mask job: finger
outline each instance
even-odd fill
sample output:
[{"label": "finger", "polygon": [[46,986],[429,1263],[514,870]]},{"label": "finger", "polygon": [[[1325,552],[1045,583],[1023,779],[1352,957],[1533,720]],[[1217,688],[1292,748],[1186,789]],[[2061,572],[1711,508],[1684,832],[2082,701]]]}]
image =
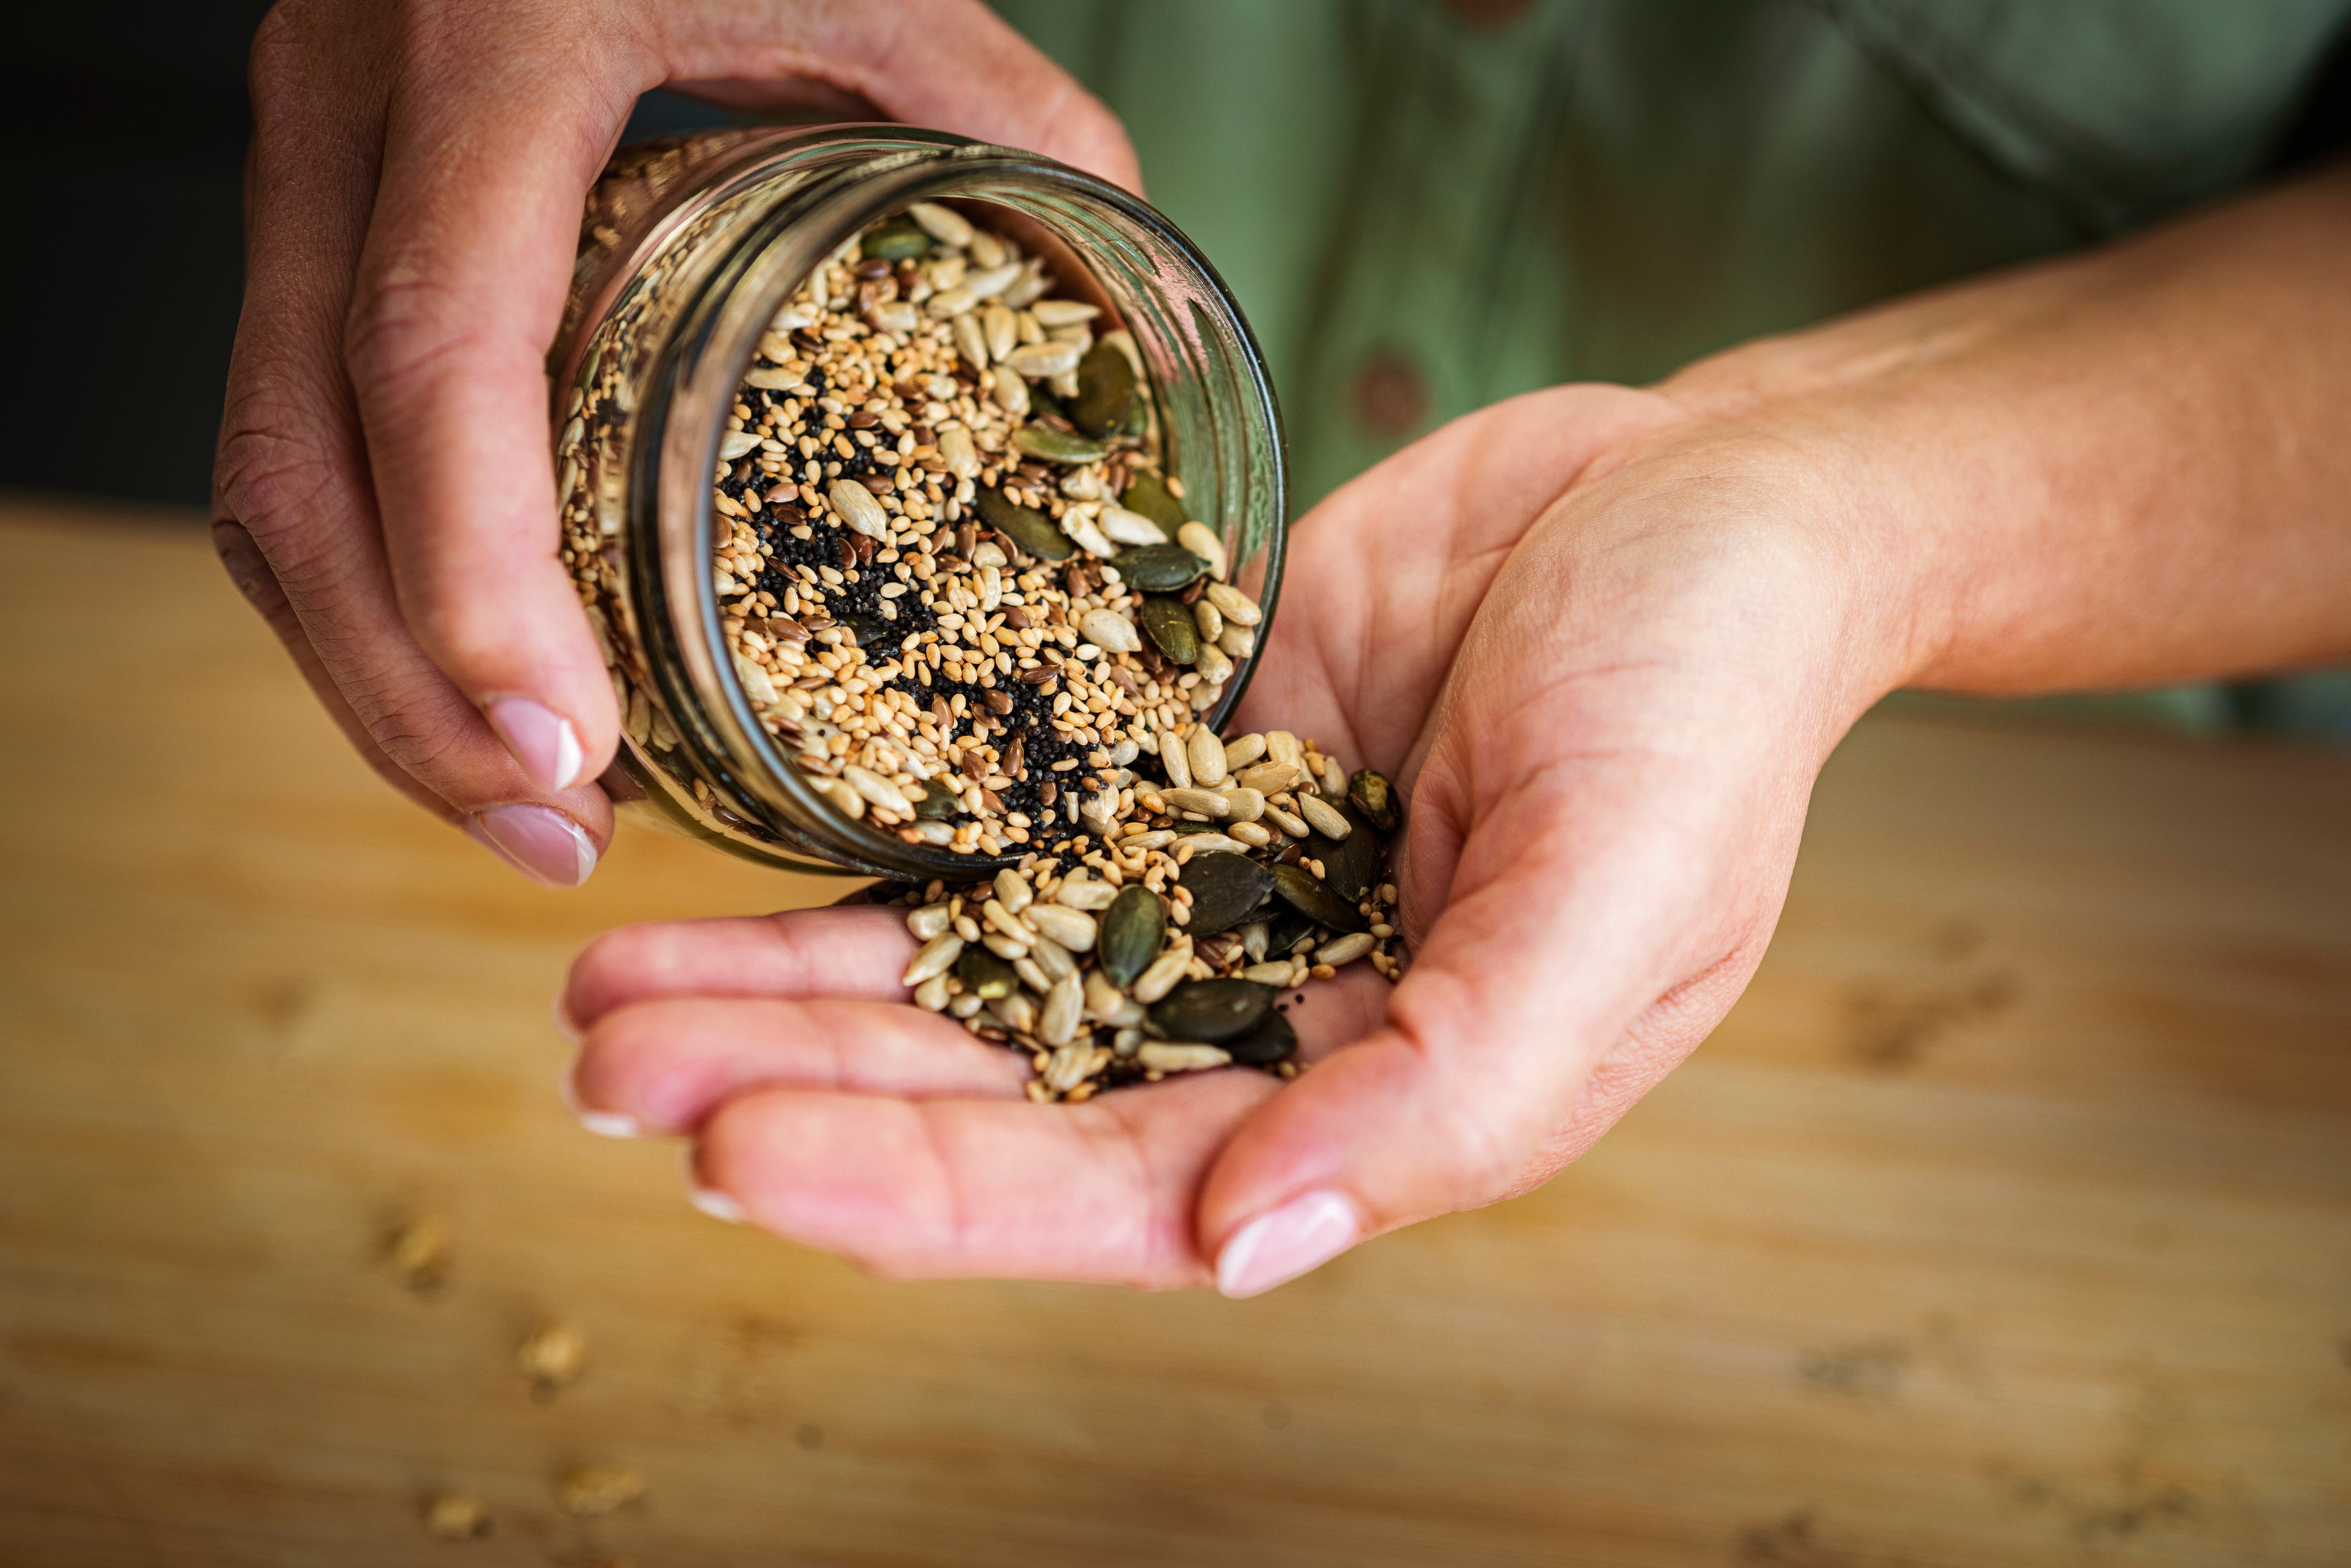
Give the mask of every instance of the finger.
[{"label": "finger", "polygon": [[1277,1081],[1260,1073],[1228,1070],[1113,1092],[1074,1106],[958,1099],[911,1100],[796,1089],[762,1090],[730,1101],[703,1125],[695,1160],[695,1180],[744,1217],[786,1237],[842,1254],[878,1273],[901,1277],[986,1276],[1103,1281],[1161,1288],[1202,1283],[1208,1270],[1194,1240],[1193,1207],[1202,1170],[1234,1127],[1276,1092]]},{"label": "finger", "polygon": [[722,1103],[749,1090],[785,1086],[864,1095],[1022,1099],[1022,1082],[1030,1076],[1026,1058],[975,1037],[950,1020],[904,1004],[867,1001],[684,998],[635,1004],[607,1013],[588,1032],[570,1081],[575,1104],[591,1129],[606,1133],[673,1133],[691,1130]]},{"label": "finger", "polygon": [[321,705],[358,753],[392,787],[434,814],[446,817],[449,809],[443,800],[390,761],[336,685],[307,637],[299,619],[251,534],[238,523],[219,520],[210,529],[214,549],[234,585],[276,633]]},{"label": "finger", "polygon": [[575,960],[559,1001],[561,1014],[575,1030],[585,1030],[612,1009],[668,998],[717,996],[809,998],[817,997],[898,1001],[908,994],[898,979],[916,945],[904,925],[904,911],[882,905],[792,911],[765,917],[709,919],[630,926],[598,936]]},{"label": "finger", "polygon": [[[1610,840],[1604,848],[1581,840],[1578,820],[1553,802],[1499,803],[1462,853],[1453,897],[1393,998],[1384,1027],[1315,1068],[1235,1136],[1204,1189],[1199,1231],[1217,1257],[1218,1287],[1233,1296],[1254,1295],[1318,1266],[1364,1239],[1422,1218],[1492,1201],[1518,1188],[1548,1151],[1567,1157],[1554,1137],[1602,1056],[1666,990],[1695,936],[1678,927],[1698,908],[1715,857],[1696,848],[1667,806],[1652,817],[1604,810],[1587,789],[1577,799]],[[1726,1008],[1753,964],[1751,956],[1723,966],[1720,994],[1702,1000]],[[1497,872],[1490,838],[1509,847],[1512,863]],[[1655,800],[1663,787],[1628,768]]]},{"label": "finger", "polygon": [[322,672],[367,737],[370,761],[396,769],[429,793],[439,814],[460,822],[508,862],[542,881],[568,884],[582,879],[610,831],[609,805],[592,786],[556,793],[538,789],[410,637],[392,597],[340,343],[351,273],[364,228],[380,106],[363,57],[318,38],[319,12],[280,6],[256,41],[252,69],[257,131],[250,166],[247,287],[228,384],[216,474],[216,514],[249,536],[266,570],[239,572],[248,587],[266,575],[298,624],[306,670]]},{"label": "finger", "polygon": [[608,675],[562,559],[549,436],[545,355],[557,329],[569,277],[580,203],[628,110],[627,79],[590,48],[585,71],[569,53],[517,47],[497,15],[456,8],[414,26],[402,40],[402,79],[431,87],[396,93],[386,109],[382,178],[360,258],[345,340],[399,604],[420,645],[544,790],[562,790],[602,771],[616,747],[619,720]]},{"label": "finger", "polygon": [[797,107],[806,100],[791,83],[808,79],[872,103],[893,118],[1045,154],[1137,192],[1142,188],[1139,169],[1123,127],[1104,105],[977,0],[902,0],[886,6],[852,0],[745,5],[723,0],[686,9],[671,21],[663,45],[669,74],[698,94],[748,108]]}]

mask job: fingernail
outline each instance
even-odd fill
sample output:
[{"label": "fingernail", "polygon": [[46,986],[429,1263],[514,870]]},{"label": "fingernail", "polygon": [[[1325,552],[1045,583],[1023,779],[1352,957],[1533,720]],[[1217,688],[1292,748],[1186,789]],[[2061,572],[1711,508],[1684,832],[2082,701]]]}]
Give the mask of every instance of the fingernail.
[{"label": "fingernail", "polygon": [[743,1224],[745,1217],[742,1207],[726,1192],[690,1184],[688,1190],[689,1200],[695,1208],[715,1218],[732,1224]]},{"label": "fingernail", "polygon": [[580,1045],[585,1038],[583,1032],[572,1019],[569,1013],[564,992],[559,990],[551,997],[550,1010],[555,1027],[560,1037],[574,1047]]},{"label": "fingernail", "polygon": [[1354,1204],[1335,1191],[1321,1190],[1304,1194],[1244,1225],[1226,1243],[1217,1258],[1217,1288],[1227,1297],[1239,1299],[1259,1295],[1311,1270],[1348,1249],[1359,1238],[1362,1228]]},{"label": "fingernail", "polygon": [[619,1139],[635,1138],[643,1135],[639,1122],[627,1113],[587,1109],[580,1102],[577,1091],[577,1060],[563,1071],[559,1080],[559,1093],[564,1104],[586,1130],[597,1135]]},{"label": "fingernail", "polygon": [[511,696],[494,699],[486,705],[485,714],[496,734],[537,784],[552,790],[567,788],[578,779],[585,758],[570,723],[528,697]]},{"label": "fingernail", "polygon": [[507,804],[488,809],[465,818],[464,831],[519,872],[548,886],[574,887],[586,881],[597,863],[597,849],[584,831],[559,811],[535,805]]}]

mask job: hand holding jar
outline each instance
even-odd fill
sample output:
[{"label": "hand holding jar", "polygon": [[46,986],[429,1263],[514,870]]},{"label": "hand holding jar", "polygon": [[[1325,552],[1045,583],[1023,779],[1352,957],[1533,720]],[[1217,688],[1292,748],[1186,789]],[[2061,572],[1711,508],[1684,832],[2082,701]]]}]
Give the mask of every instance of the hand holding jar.
[{"label": "hand holding jar", "polygon": [[620,721],[605,665],[558,552],[545,363],[569,285],[581,206],[639,93],[664,82],[738,107],[898,117],[1046,153],[1131,187],[1138,182],[1123,133],[1104,110],[975,0],[911,0],[884,6],[811,0],[739,4],[565,3],[402,6],[288,0],[264,23],[251,62],[256,131],[249,174],[248,288],[231,371],[216,480],[214,541],[238,586],[270,622],[351,742],[396,787],[538,881],[571,886],[588,876],[611,833],[611,807],[592,781],[613,758]]}]

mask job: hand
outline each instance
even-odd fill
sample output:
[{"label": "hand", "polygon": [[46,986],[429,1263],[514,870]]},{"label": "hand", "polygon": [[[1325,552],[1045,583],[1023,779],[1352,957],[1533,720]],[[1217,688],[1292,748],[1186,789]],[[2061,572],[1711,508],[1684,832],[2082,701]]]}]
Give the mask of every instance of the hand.
[{"label": "hand", "polygon": [[853,119],[891,115],[1041,152],[1134,186],[1137,172],[1122,131],[1109,113],[975,0],[539,0],[385,5],[368,0],[283,0],[260,28],[250,66],[257,131],[248,173],[248,288],[231,371],[217,471],[214,539],[233,579],[270,623],[350,739],[396,787],[540,881],[568,886],[586,879],[611,832],[610,806],[592,782],[612,757],[619,724],[609,677],[559,559],[544,364],[564,300],[582,203],[640,92],[668,81],[705,98],[763,110],[813,106]]},{"label": "hand", "polygon": [[1384,1230],[1528,1189],[1578,1155],[1712,1029],[1752,974],[1781,906],[1813,774],[1848,723],[1890,679],[1836,489],[1795,449],[1696,420],[1658,393],[1583,386],[1527,396],[1460,420],[1399,455],[1320,506],[1295,530],[1284,604],[1238,727],[1287,727],[1396,778],[1409,801],[1400,887],[1413,967],[1394,990],[1359,964],[1290,1010],[1311,1069],[1293,1083],[1230,1070],[1041,1108],[1021,1097],[1026,1061],[904,1004],[896,977],[914,946],[893,911],[852,907],[620,931],[593,945],[576,965],[562,1008],[585,1034],[574,1090],[596,1126],[695,1135],[698,1177],[717,1207],[892,1274],[1027,1274],[1256,1293]]}]

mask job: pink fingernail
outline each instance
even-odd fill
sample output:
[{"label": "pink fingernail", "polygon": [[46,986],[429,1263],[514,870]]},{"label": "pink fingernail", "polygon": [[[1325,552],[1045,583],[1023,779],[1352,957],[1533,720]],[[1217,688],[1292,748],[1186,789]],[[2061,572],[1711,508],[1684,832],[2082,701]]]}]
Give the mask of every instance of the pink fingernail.
[{"label": "pink fingernail", "polygon": [[493,807],[464,819],[465,831],[519,872],[548,886],[574,887],[584,882],[596,867],[598,853],[591,839],[575,823],[558,811],[539,806],[517,803]]},{"label": "pink fingernail", "polygon": [[1338,1192],[1320,1190],[1304,1194],[1244,1225],[1223,1245],[1217,1260],[1217,1283],[1221,1294],[1236,1299],[1257,1296],[1312,1270],[1353,1246],[1363,1231],[1356,1207]]},{"label": "pink fingernail", "polygon": [[584,1033],[569,1014],[565,992],[559,989],[551,998],[550,1009],[553,1021],[559,1035],[575,1048],[584,1041]]},{"label": "pink fingernail", "polygon": [[494,699],[485,706],[485,715],[501,739],[536,783],[548,789],[566,789],[578,779],[585,758],[570,722],[528,697],[510,696]]},{"label": "pink fingernail", "polygon": [[584,1129],[597,1135],[618,1139],[633,1139],[643,1135],[643,1129],[635,1118],[624,1113],[591,1110],[581,1105],[577,1092],[577,1075],[579,1063],[576,1059],[559,1078],[559,1093],[566,1108],[573,1113]]}]

